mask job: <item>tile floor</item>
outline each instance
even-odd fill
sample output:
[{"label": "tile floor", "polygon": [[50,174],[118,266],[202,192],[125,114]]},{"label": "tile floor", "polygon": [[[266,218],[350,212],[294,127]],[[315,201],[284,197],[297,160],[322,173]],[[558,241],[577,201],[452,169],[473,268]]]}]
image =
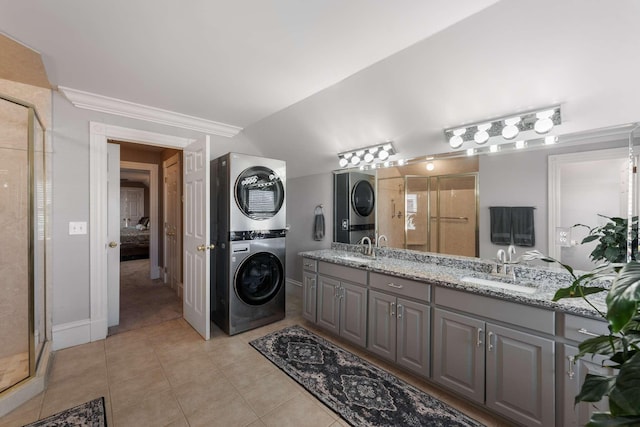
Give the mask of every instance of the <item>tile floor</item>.
[{"label": "tile floor", "polygon": [[303,426],[335,427],[347,425],[339,416],[326,407],[262,356],[247,343],[251,340],[291,324],[300,324],[401,377],[406,381],[428,392],[489,426],[503,427],[507,424],[403,372],[399,371],[305,322],[300,316],[300,297],[294,292],[288,292],[286,320],[230,337],[214,327],[212,340],[204,341],[182,318],[110,336],[103,340],[55,352],[47,390],[1,419],[0,426],[20,426],[100,396],[105,396],[109,426],[123,427],[130,426]]}]

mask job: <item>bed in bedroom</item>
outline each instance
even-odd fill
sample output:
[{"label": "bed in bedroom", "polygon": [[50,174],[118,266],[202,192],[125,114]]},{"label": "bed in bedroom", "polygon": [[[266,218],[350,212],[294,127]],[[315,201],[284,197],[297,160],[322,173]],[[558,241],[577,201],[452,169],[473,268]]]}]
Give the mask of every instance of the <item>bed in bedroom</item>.
[{"label": "bed in bedroom", "polygon": [[138,227],[126,227],[121,228],[120,237],[121,246],[120,247],[120,260],[125,261],[137,259],[144,259],[149,257],[149,251],[150,231],[148,228]]}]

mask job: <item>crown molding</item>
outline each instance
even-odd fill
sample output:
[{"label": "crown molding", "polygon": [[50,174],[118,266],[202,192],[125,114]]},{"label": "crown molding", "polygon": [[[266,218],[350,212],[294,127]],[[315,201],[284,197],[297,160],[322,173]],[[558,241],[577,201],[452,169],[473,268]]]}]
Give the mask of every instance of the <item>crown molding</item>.
[{"label": "crown molding", "polygon": [[238,134],[243,129],[235,126],[208,120],[179,113],[144,105],[61,86],[57,89],[76,107],[156,123],[230,138]]}]

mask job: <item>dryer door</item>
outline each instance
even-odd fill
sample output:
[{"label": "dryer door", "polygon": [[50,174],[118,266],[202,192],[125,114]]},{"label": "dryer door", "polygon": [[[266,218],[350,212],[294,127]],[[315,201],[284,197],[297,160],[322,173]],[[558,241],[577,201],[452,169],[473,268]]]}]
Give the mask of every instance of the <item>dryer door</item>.
[{"label": "dryer door", "polygon": [[236,272],[234,281],[236,294],[240,300],[247,304],[256,306],[266,304],[274,298],[284,283],[283,267],[281,262],[274,254],[267,252],[259,252],[248,257],[241,263]]},{"label": "dryer door", "polygon": [[367,217],[373,212],[375,205],[375,192],[371,183],[367,180],[360,180],[354,185],[351,196],[352,208],[360,217]]},{"label": "dryer door", "polygon": [[235,184],[235,195],[237,206],[245,216],[255,220],[263,220],[271,218],[279,212],[283,204],[285,195],[283,183],[277,173],[267,167],[261,166],[256,166],[245,169],[238,177]]}]

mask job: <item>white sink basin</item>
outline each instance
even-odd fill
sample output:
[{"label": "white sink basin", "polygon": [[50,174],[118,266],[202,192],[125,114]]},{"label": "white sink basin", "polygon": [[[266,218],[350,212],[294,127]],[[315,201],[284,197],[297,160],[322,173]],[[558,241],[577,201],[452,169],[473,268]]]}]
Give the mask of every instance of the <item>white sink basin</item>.
[{"label": "white sink basin", "polygon": [[473,277],[463,277],[461,280],[463,283],[502,289],[503,290],[510,290],[523,293],[532,294],[538,290],[536,288],[519,285],[497,281]]},{"label": "white sink basin", "polygon": [[340,256],[339,259],[341,260],[359,263],[367,263],[371,262],[375,260],[374,258],[367,258],[359,256]]}]

